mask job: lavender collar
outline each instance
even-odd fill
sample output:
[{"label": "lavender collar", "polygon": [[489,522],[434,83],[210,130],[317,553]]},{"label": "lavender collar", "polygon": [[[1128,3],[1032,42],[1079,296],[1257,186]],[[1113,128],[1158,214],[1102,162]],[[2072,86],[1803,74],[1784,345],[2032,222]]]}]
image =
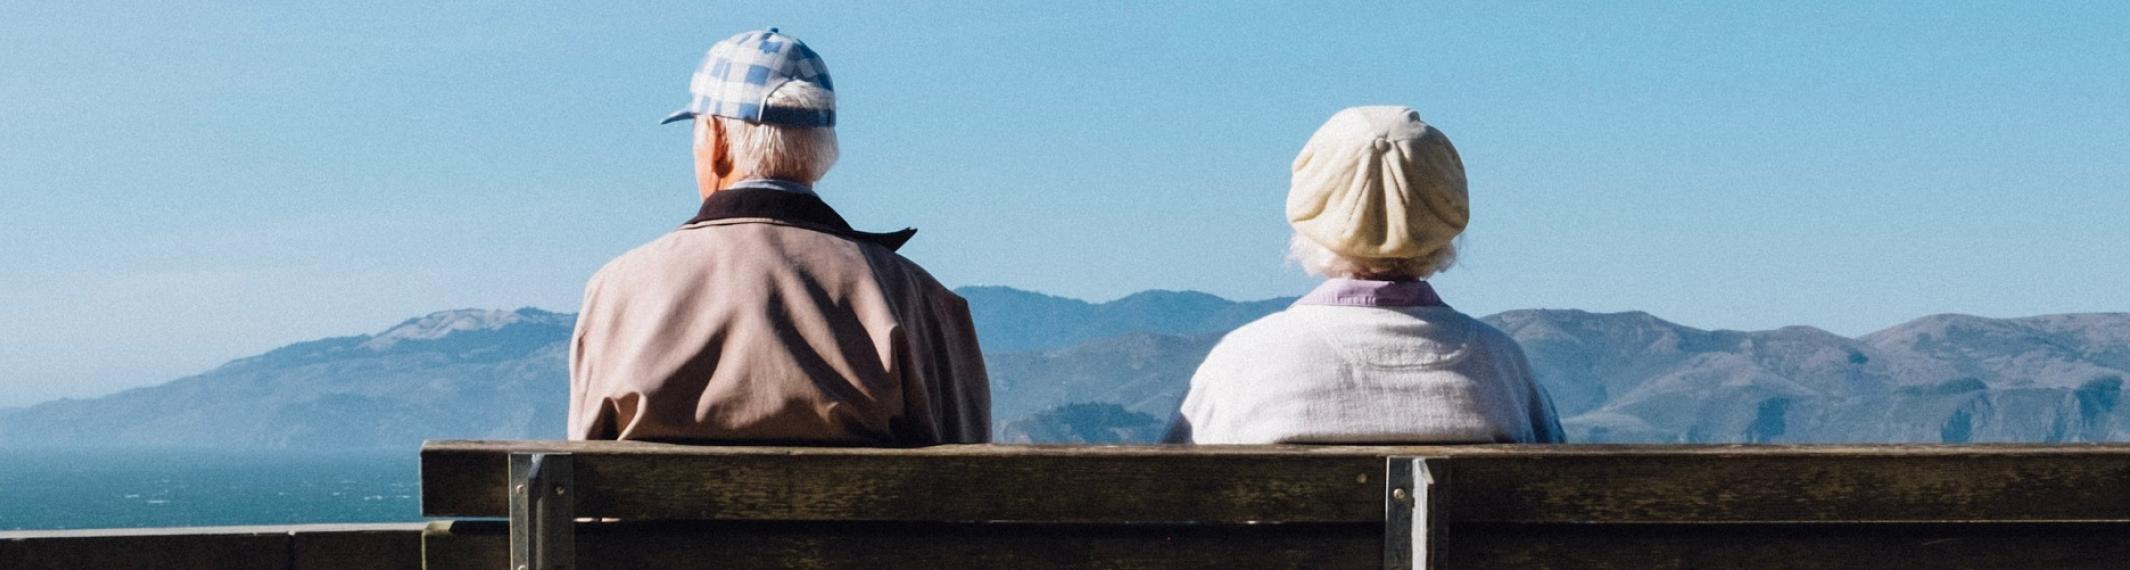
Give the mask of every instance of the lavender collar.
[{"label": "lavender collar", "polygon": [[1384,281],[1336,278],[1329,280],[1296,301],[1295,305],[1351,306],[1359,307],[1448,307],[1426,281]]}]

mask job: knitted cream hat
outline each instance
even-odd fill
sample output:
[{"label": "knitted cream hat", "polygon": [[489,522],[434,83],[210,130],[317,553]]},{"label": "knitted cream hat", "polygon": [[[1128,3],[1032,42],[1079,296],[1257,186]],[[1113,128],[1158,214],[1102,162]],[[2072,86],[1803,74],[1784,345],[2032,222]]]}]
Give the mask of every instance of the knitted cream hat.
[{"label": "knitted cream hat", "polygon": [[1458,154],[1444,134],[1422,121],[1413,109],[1396,106],[1369,106],[1344,109],[1333,116],[1314,134],[1296,158],[1286,208],[1289,223],[1301,235],[1335,253],[1356,258],[1415,258],[1429,254],[1450,243],[1467,225],[1469,213],[1465,173]]}]

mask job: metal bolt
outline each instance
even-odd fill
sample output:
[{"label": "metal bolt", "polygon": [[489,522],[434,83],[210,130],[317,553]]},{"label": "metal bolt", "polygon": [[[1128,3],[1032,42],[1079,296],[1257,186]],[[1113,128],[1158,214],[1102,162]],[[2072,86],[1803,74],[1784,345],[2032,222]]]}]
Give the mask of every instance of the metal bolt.
[{"label": "metal bolt", "polygon": [[1357,476],[1357,483],[1363,483],[1363,484],[1367,483],[1368,477],[1365,473]]},{"label": "metal bolt", "polygon": [[529,569],[528,565],[524,565],[522,564],[517,566],[516,565],[516,570],[529,570]]},{"label": "metal bolt", "polygon": [[566,492],[566,488],[561,486],[554,487],[554,494],[557,496],[563,496]]},{"label": "metal bolt", "polygon": [[1391,493],[1393,500],[1405,504],[1410,504],[1412,499],[1407,490],[1403,488],[1394,488]]},{"label": "metal bolt", "polygon": [[526,486],[522,484],[519,484],[514,487],[513,492],[515,494],[519,494],[521,495],[526,493]]}]

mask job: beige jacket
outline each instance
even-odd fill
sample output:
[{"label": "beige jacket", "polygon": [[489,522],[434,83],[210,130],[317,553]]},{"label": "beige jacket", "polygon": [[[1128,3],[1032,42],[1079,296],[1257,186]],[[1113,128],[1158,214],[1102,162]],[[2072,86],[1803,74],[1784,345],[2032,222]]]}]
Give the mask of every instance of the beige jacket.
[{"label": "beige jacket", "polygon": [[917,265],[892,251],[914,231],[884,234],[857,232],[812,194],[763,189],[715,192],[695,221],[611,261],[590,280],[571,344],[570,438],[739,443],[911,445],[989,441],[989,384],[967,304]]}]

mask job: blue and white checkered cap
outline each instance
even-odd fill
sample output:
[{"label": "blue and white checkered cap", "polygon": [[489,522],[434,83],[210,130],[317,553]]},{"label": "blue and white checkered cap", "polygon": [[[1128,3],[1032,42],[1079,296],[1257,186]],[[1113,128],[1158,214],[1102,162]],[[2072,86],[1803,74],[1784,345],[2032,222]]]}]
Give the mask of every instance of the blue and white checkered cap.
[{"label": "blue and white checkered cap", "polygon": [[692,101],[686,108],[667,117],[662,124],[708,115],[798,127],[830,127],[836,122],[833,108],[821,110],[771,107],[766,104],[770,95],[791,80],[805,80],[833,93],[833,86],[824,63],[818,55],[799,40],[772,28],[766,31],[744,32],[714,44],[691,81]]}]

